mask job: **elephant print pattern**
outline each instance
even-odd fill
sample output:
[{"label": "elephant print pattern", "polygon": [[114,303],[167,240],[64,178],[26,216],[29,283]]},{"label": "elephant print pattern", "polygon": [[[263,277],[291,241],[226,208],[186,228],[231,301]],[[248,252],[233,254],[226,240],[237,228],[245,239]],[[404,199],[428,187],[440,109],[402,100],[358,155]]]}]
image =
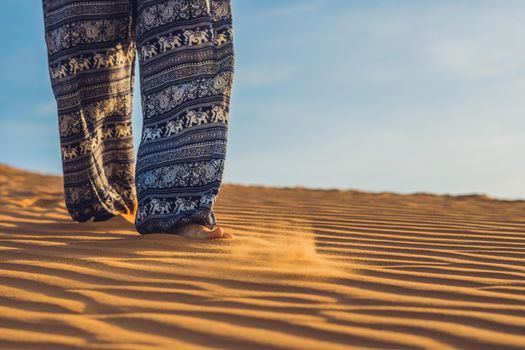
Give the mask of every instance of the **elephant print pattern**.
[{"label": "elephant print pattern", "polygon": [[[57,104],[66,204],[71,217],[78,222],[107,220],[122,213],[135,214],[135,225],[140,234],[174,232],[179,224],[196,223],[212,229],[217,224],[213,208],[220,190],[225,163],[229,117],[229,108],[234,72],[234,54],[231,0],[116,0],[110,1],[42,0],[50,80]],[[134,133],[131,122],[135,61],[139,67],[143,124],[136,162],[133,144]]]}]

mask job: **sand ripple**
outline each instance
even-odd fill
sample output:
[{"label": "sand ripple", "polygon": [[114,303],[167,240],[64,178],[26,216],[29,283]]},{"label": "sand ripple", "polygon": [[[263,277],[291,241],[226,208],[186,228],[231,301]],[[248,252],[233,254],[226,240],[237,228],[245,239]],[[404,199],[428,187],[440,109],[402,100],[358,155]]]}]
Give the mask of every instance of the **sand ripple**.
[{"label": "sand ripple", "polygon": [[139,236],[130,224],[119,218],[103,223],[78,224],[71,221],[64,209],[61,178],[29,173],[0,165],[0,349],[13,349],[377,349],[525,349],[525,202],[498,201],[482,196],[435,196],[426,194],[404,195],[331,190],[281,189],[232,185],[224,185],[216,209],[219,223],[236,235],[236,239],[196,242],[172,235]]}]

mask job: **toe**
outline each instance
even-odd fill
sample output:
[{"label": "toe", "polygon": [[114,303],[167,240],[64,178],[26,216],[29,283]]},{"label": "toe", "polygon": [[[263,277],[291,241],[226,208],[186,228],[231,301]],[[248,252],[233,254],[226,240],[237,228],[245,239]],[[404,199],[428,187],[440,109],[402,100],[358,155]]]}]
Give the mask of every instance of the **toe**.
[{"label": "toe", "polygon": [[208,232],[208,238],[222,238],[224,234],[224,230],[222,228],[218,227],[214,229],[213,230]]},{"label": "toe", "polygon": [[229,233],[231,232],[226,232],[222,227],[218,227],[214,230],[215,232],[216,239],[217,238],[233,238],[233,234]]},{"label": "toe", "polygon": [[203,240],[208,239],[229,238],[233,238],[233,235],[225,232],[223,228],[217,226],[213,229],[210,229],[202,225],[192,225],[191,224],[182,226],[183,227],[179,229],[178,233],[182,236],[193,239],[199,239]]}]

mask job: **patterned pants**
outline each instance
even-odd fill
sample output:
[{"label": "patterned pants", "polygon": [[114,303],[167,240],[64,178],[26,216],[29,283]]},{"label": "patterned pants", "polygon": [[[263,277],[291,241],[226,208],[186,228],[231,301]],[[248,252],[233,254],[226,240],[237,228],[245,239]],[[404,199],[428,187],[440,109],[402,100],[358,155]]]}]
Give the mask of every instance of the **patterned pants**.
[{"label": "patterned pants", "polygon": [[[233,80],[234,62],[233,33],[230,0],[42,0],[49,69],[52,89],[57,103],[66,205],[73,220],[78,222],[107,220],[122,213],[135,215],[135,227],[141,233],[172,233],[178,224],[197,223],[213,229],[216,223],[213,207],[220,190],[226,153],[230,98]],[[143,125],[136,164],[134,155],[131,120],[135,55],[138,53]]]}]

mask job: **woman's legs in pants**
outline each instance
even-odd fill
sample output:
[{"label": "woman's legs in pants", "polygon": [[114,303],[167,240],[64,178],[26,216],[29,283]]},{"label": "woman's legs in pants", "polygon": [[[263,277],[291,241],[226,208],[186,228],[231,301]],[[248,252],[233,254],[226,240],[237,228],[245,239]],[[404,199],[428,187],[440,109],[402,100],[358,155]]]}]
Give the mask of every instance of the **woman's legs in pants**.
[{"label": "woman's legs in pants", "polygon": [[139,55],[141,91],[144,122],[136,170],[136,182],[138,197],[138,209],[135,225],[140,233],[176,232],[182,224],[199,224],[211,229],[217,225],[213,207],[220,190],[226,153],[230,96],[232,87],[234,59],[231,9],[229,0],[138,0],[136,28],[137,48]]},{"label": "woman's legs in pants", "polygon": [[103,221],[119,214],[134,215],[136,208],[136,192],[134,178],[134,155],[131,124],[134,64],[135,57],[134,26],[132,12],[133,8],[131,0],[97,1],[63,0],[43,0],[43,9],[50,78],[57,104],[64,179],[65,199],[69,213],[75,221]]},{"label": "woman's legs in pants", "polygon": [[[58,108],[66,203],[72,218],[77,221],[106,220],[121,213],[133,213],[137,207],[136,196],[138,191],[138,211],[134,225],[140,233],[177,232],[183,224],[200,224],[210,229],[217,226],[213,206],[219,193],[225,161],[230,100],[234,64],[232,18],[229,0],[115,0],[111,1],[43,0],[45,27],[51,81]],[[144,123],[136,170],[134,164],[131,124],[135,46],[139,53],[141,89]]]}]

